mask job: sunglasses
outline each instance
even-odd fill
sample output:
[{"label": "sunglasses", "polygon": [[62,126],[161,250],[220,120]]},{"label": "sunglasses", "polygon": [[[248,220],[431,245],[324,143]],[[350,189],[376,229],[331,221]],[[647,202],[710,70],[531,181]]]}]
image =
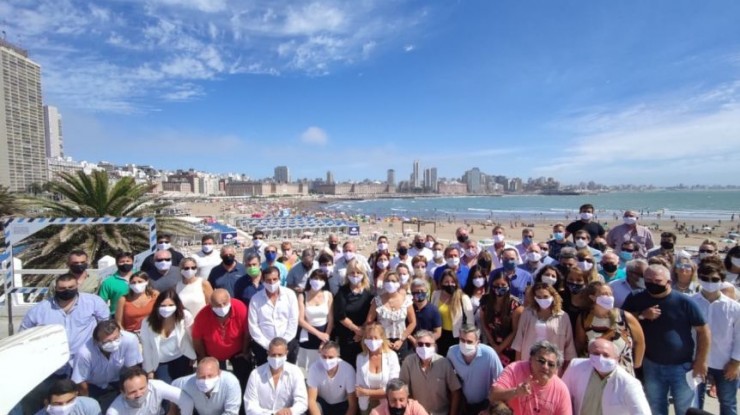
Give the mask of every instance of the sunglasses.
[{"label": "sunglasses", "polygon": [[554,368],[557,367],[557,364],[558,363],[549,361],[543,358],[539,358],[535,359],[540,365],[545,366],[550,368]]},{"label": "sunglasses", "polygon": [[699,279],[706,282],[712,282],[716,283],[717,282],[721,282],[721,280],[719,277],[713,278],[708,277],[710,276],[705,276],[702,275],[698,276]]},{"label": "sunglasses", "polygon": [[196,267],[183,267],[180,269],[185,270],[195,270],[198,268]]},{"label": "sunglasses", "polygon": [[631,249],[622,249],[623,253],[624,252],[632,253],[636,251],[632,249]]},{"label": "sunglasses", "polygon": [[417,345],[421,347],[434,347],[435,344],[431,342],[417,342]]},{"label": "sunglasses", "polygon": [[162,258],[158,259],[155,259],[155,262],[166,262],[171,261],[171,258]]},{"label": "sunglasses", "polygon": [[712,250],[708,250],[704,249],[705,250],[700,250],[697,252],[702,253],[713,253],[716,251]]},{"label": "sunglasses", "polygon": [[680,263],[682,264],[677,264],[674,266],[678,269],[684,270],[688,270],[692,269],[692,266],[690,264]]}]

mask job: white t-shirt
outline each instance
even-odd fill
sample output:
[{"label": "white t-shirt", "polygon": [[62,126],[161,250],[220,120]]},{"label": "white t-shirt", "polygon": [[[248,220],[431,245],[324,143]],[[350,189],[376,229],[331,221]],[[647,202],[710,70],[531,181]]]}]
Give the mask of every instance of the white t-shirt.
[{"label": "white t-shirt", "polygon": [[207,280],[212,269],[218,265],[221,264],[222,260],[220,256],[220,251],[216,250],[212,251],[211,254],[207,255],[201,250],[195,254],[195,259],[197,263],[198,268],[196,276]]},{"label": "white t-shirt", "polygon": [[319,396],[331,405],[347,401],[347,395],[355,391],[355,371],[351,365],[344,361],[340,360],[338,366],[338,370],[333,378],[329,378],[321,362],[317,361],[310,367],[307,379],[307,384],[309,388],[317,388]]}]

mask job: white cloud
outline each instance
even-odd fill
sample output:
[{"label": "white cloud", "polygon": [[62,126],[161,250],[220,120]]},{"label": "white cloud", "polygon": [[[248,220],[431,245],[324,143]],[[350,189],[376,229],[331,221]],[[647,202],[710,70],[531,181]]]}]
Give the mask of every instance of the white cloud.
[{"label": "white cloud", "polygon": [[311,126],[302,133],[300,137],[301,141],[308,144],[317,145],[326,145],[328,141],[328,136],[326,132],[322,129],[318,127]]},{"label": "white cloud", "polygon": [[415,51],[415,45],[411,44],[408,44],[404,46],[404,51],[408,53],[413,51],[414,49]]}]

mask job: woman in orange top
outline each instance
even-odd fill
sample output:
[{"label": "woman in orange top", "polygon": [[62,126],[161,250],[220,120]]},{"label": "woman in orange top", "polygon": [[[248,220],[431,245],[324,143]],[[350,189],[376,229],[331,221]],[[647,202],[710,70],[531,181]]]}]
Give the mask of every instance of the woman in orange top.
[{"label": "woman in orange top", "polygon": [[115,318],[118,323],[124,330],[135,333],[140,332],[142,321],[151,314],[158,292],[153,289],[149,283],[149,277],[146,272],[139,272],[131,277],[129,281],[129,290],[127,294],[119,299],[115,314]]}]

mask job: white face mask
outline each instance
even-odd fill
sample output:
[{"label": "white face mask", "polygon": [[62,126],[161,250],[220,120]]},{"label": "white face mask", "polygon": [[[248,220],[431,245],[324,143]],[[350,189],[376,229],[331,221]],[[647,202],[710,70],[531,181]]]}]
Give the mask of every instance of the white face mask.
[{"label": "white face mask", "polygon": [[330,275],[333,273],[333,266],[323,265],[318,268]]},{"label": "white face mask", "polygon": [[378,261],[377,264],[378,268],[382,270],[383,270],[387,269],[389,265],[389,261]]},{"label": "white face mask", "polygon": [[379,350],[383,343],[383,340],[379,339],[366,339],[365,338],[364,343],[368,349],[372,352]]},{"label": "white face mask", "polygon": [[262,245],[262,240],[260,239],[254,239],[253,242],[253,246],[257,248],[261,247]]},{"label": "white face mask", "polygon": [[400,283],[396,282],[385,282],[383,285],[383,289],[388,293],[392,294],[396,292],[397,292],[400,287]]},{"label": "white face mask", "polygon": [[317,291],[321,290],[325,286],[325,282],[323,280],[311,279],[309,282],[312,289],[312,290]]},{"label": "white face mask", "polygon": [[714,293],[720,290],[721,288],[722,283],[720,282],[707,282],[702,280],[698,280],[699,284],[703,290],[709,293]]},{"label": "white face mask", "polygon": [[177,307],[174,305],[170,306],[160,306],[159,309],[159,313],[161,317],[166,318],[170,317],[172,315],[176,312]]},{"label": "white face mask", "polygon": [[426,241],[428,242],[425,242],[425,247],[429,249],[433,248],[434,242],[430,241]]},{"label": "white face mask", "polygon": [[478,288],[483,287],[485,284],[486,280],[487,279],[478,277],[479,278],[474,278],[473,281],[474,286]]},{"label": "white face mask", "polygon": [[476,345],[466,344],[468,343],[459,342],[459,346],[461,353],[465,356],[471,356],[475,354],[477,349]]},{"label": "white face mask", "polygon": [[435,259],[439,259],[443,257],[443,251],[439,250],[434,250],[433,253],[433,258]]},{"label": "white face mask", "polygon": [[600,355],[592,355],[588,356],[591,363],[596,371],[602,373],[610,373],[617,368],[617,363],[616,359],[607,358]]},{"label": "white face mask", "polygon": [[349,276],[348,278],[351,284],[353,285],[357,285],[361,283],[363,278],[364,277],[358,276]]},{"label": "white face mask", "polygon": [[215,378],[196,379],[195,383],[199,391],[206,393],[213,390],[219,381],[219,377],[213,377]]},{"label": "white face mask", "polygon": [[536,252],[530,252],[526,254],[526,261],[529,262],[537,263],[541,261],[542,257],[540,253]]},{"label": "white face mask", "polygon": [[202,251],[206,254],[210,254],[213,250],[213,245],[211,244],[204,244],[206,245],[202,245]]},{"label": "white face mask", "polygon": [[274,370],[276,370],[282,368],[288,357],[284,356],[279,356],[271,357],[273,356],[269,357],[268,358],[268,362],[270,367]]},{"label": "white face mask", "polygon": [[478,249],[471,248],[466,250],[467,256],[473,258],[471,257],[476,257],[478,253],[477,250]]},{"label": "white face mask", "polygon": [[355,258],[355,253],[353,252],[346,252],[344,253],[344,257],[346,261],[347,262],[348,262]]},{"label": "white face mask", "polygon": [[416,352],[420,359],[422,360],[426,360],[430,359],[434,356],[435,352],[435,348],[433,347],[416,347]]},{"label": "white face mask", "polygon": [[170,269],[172,264],[172,263],[171,259],[170,261],[161,261],[159,262],[155,261],[155,267],[160,271],[165,271]]},{"label": "white face mask", "polygon": [[582,249],[580,248],[585,248],[588,244],[589,243],[585,240],[581,239],[576,239],[575,244],[577,248]]},{"label": "white face mask", "polygon": [[105,352],[110,353],[116,352],[120,347],[121,343],[121,339],[120,338],[115,340],[104,343],[100,345],[100,349]]},{"label": "white face mask", "polygon": [[386,243],[381,242],[380,244],[379,242],[377,246],[378,250],[379,251],[387,251],[388,249],[388,244]]},{"label": "white face mask", "polygon": [[614,304],[615,300],[613,296],[598,296],[596,299],[596,304],[607,310],[611,310],[614,308]]},{"label": "white face mask", "polygon": [[402,284],[407,284],[410,278],[409,274],[399,274],[400,279]]},{"label": "white face mask", "polygon": [[76,399],[73,400],[64,405],[48,405],[46,408],[47,413],[50,415],[67,415],[71,414],[73,410],[76,403]]},{"label": "white face mask", "polygon": [[339,363],[340,359],[338,358],[329,358],[327,359],[321,358],[318,360],[322,363],[321,364],[325,371],[330,371],[336,367]]},{"label": "white face mask", "polygon": [[546,284],[552,286],[557,282],[557,278],[549,275],[544,275],[541,277],[541,281]]},{"label": "white face mask", "polygon": [[451,257],[446,259],[447,266],[452,267],[456,267],[459,265],[460,261],[459,257]]},{"label": "white face mask", "polygon": [[148,284],[147,282],[143,282],[141,283],[135,283],[129,284],[130,290],[137,294],[139,294],[144,293]]},{"label": "white face mask", "polygon": [[578,268],[583,271],[589,271],[593,268],[593,264],[591,262],[585,261],[579,261],[578,264]]},{"label": "white face mask", "polygon": [[704,252],[706,253],[700,253],[699,256],[700,259],[705,259],[712,256],[713,254]]},{"label": "white face mask", "polygon": [[220,317],[224,317],[229,313],[231,306],[229,303],[228,305],[227,305],[223,307],[212,307],[213,312],[218,316]]},{"label": "white face mask", "polygon": [[587,212],[583,212],[580,214],[580,218],[585,221],[590,221],[593,217],[594,216],[593,213]]},{"label": "white face mask", "polygon": [[157,246],[157,250],[168,250],[171,248],[171,244],[169,243],[159,243],[155,246]]},{"label": "white face mask", "polygon": [[186,278],[186,279],[190,279],[194,277],[196,275],[197,271],[198,270],[182,270],[181,272],[182,276]]},{"label": "white face mask", "polygon": [[736,267],[740,268],[740,257],[731,257],[731,262],[734,267]]},{"label": "white face mask", "polygon": [[265,288],[269,293],[273,293],[277,292],[280,286],[280,282],[276,282],[271,284],[270,283],[266,283],[264,284]]},{"label": "white face mask", "polygon": [[505,236],[501,234],[494,234],[492,237],[493,241],[496,243],[500,243],[504,242],[505,238]]},{"label": "white face mask", "polygon": [[539,298],[535,298],[535,300],[541,309],[547,309],[552,305],[553,301],[553,297],[549,297],[544,299]]},{"label": "white face mask", "polygon": [[624,223],[628,225],[633,225],[637,223],[637,219],[638,218],[629,216],[623,218]]},{"label": "white face mask", "polygon": [[738,277],[738,274],[727,271],[725,274],[725,281],[731,283],[735,283]]}]

